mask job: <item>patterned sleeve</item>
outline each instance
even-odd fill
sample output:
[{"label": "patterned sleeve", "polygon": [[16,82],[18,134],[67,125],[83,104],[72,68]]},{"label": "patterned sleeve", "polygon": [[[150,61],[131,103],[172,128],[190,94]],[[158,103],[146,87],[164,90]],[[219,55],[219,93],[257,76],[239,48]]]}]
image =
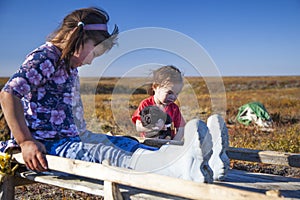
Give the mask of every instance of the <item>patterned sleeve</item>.
[{"label": "patterned sleeve", "polygon": [[37,49],[27,56],[27,57],[17,72],[11,77],[2,90],[10,93],[20,98],[30,94],[31,91],[36,91],[40,85],[44,84],[47,80],[54,73],[55,69],[53,62],[51,52],[41,49]]}]

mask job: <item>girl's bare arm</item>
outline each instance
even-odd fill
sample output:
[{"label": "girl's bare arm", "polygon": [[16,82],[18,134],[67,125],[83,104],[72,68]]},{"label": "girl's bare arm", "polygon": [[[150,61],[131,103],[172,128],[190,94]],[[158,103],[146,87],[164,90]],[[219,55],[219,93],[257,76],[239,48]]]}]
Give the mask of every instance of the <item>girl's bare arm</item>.
[{"label": "girl's bare arm", "polygon": [[32,170],[43,171],[47,170],[47,163],[44,154],[46,151],[44,145],[34,139],[31,134],[26,124],[25,118],[23,112],[24,110],[20,99],[9,93],[1,90],[0,97],[0,101],[3,112],[8,125],[15,139],[21,148],[23,158],[28,168]]}]

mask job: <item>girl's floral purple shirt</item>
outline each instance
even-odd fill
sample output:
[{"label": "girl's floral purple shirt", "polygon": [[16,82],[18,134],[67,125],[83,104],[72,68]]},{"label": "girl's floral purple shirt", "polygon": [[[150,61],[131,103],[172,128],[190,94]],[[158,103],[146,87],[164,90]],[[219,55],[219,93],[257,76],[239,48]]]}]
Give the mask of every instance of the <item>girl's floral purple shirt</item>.
[{"label": "girl's floral purple shirt", "polygon": [[12,94],[21,99],[24,107],[24,114],[29,128],[36,139],[43,140],[52,140],[76,136],[85,131],[86,125],[83,116],[83,108],[79,90],[80,89],[78,72],[76,68],[71,70],[69,74],[65,70],[64,62],[59,60],[61,53],[55,46],[48,42],[30,53],[20,68],[9,80],[4,87],[3,90]]}]

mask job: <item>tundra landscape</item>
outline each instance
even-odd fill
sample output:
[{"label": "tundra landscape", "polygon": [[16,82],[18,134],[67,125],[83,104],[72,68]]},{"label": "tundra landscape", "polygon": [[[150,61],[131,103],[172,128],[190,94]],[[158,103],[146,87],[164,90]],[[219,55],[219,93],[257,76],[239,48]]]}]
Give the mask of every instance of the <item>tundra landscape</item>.
[{"label": "tundra landscape", "polygon": [[[230,146],[234,147],[285,152],[300,153],[300,76],[268,76],[264,77],[222,77],[222,83],[224,86],[224,93],[220,94],[220,98],[226,98],[225,104],[222,108],[223,115],[227,124],[229,135]],[[81,78],[81,91],[87,125],[88,129],[100,133],[108,133],[118,135],[124,135],[139,136],[130,120],[131,115],[137,107],[140,101],[148,96],[147,92],[148,82],[147,78],[126,78],[126,81],[119,78],[105,77],[107,78]],[[199,77],[186,77],[185,80],[186,85],[177,99],[184,117],[187,121],[193,118],[199,118],[205,121],[209,115],[213,114],[217,111],[212,104],[211,95],[214,91],[209,90],[206,79]],[[52,199],[54,194],[62,199],[102,199],[95,196],[40,184],[37,186],[21,186],[16,189],[16,199]],[[252,123],[248,126],[240,124],[236,119],[239,107],[250,102],[259,102],[263,104],[272,118],[272,126],[267,129],[263,129]],[[270,173],[285,176],[300,177],[300,170],[296,168],[238,161],[231,160],[231,168],[257,172]],[[8,135],[8,131],[3,116],[1,115],[0,127],[1,137],[2,140],[7,139]],[[0,89],[5,83],[8,78],[0,78]]]}]

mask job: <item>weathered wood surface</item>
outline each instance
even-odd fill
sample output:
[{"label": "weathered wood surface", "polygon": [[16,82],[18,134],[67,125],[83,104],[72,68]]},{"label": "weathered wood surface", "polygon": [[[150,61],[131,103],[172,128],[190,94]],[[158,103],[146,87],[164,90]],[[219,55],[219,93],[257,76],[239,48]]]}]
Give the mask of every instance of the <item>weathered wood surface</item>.
[{"label": "weathered wood surface", "polygon": [[15,190],[14,185],[14,180],[12,176],[7,176],[3,174],[0,174],[1,179],[0,188],[0,200],[4,200],[13,199]]},{"label": "weathered wood surface", "polygon": [[[273,190],[278,190],[283,197],[287,198],[300,199],[300,179],[291,178],[271,175],[258,173],[251,173],[239,170],[230,170],[225,181],[220,182],[216,182],[212,185],[224,186],[224,191],[228,188],[235,188],[244,191],[250,191],[259,194],[256,198],[260,197],[268,191]],[[104,196],[104,182],[99,180],[90,179],[59,172],[52,171],[51,173],[42,173],[38,174],[34,172],[29,171],[20,173],[20,176],[32,180],[39,182],[58,186],[97,195]],[[119,188],[124,199],[145,199],[149,200],[156,199],[185,199],[182,198],[150,191],[135,188],[122,185],[120,185]],[[203,193],[206,195],[202,199],[221,199],[224,197],[224,193],[217,193],[213,196],[207,196],[207,193]],[[263,196],[264,200],[267,196]],[[203,184],[204,186],[209,184]]]},{"label": "weathered wood surface", "polygon": [[[30,171],[26,171],[18,174],[18,175],[27,179],[33,180],[37,182],[62,187],[68,189],[85,192],[91,194],[102,196],[105,196],[104,187],[104,181],[86,178],[72,175],[64,173],[53,171],[46,173],[37,173]],[[122,195],[123,199],[128,199],[137,200],[141,199],[150,200],[164,200],[168,199],[181,200],[185,198],[177,197],[165,194],[149,191],[139,189],[122,185],[118,185],[119,189]]]},{"label": "weathered wood surface", "polygon": [[[270,199],[274,200],[278,198],[264,195],[265,189],[261,188],[260,191],[250,191],[245,185],[245,189],[236,187],[233,183],[237,181],[229,181],[235,179],[234,176],[230,179],[230,175],[227,181],[221,183],[211,184],[198,183],[150,173],[142,173],[131,170],[123,169],[115,167],[76,160],[73,160],[46,155],[50,169],[54,169],[66,173],[84,177],[88,179],[94,179],[107,181],[118,184],[125,185],[130,188],[133,187],[140,191],[139,193],[145,193],[145,190],[158,192],[173,196],[191,199],[260,199]],[[33,175],[35,181],[42,182],[45,177],[41,176],[37,176]],[[21,154],[16,154],[14,156],[18,162],[23,163]],[[66,178],[59,178],[58,176],[56,185],[62,187],[61,182]],[[297,190],[300,181],[298,179],[294,181]],[[100,187],[100,184],[96,183],[95,187]],[[74,179],[71,184],[75,184]],[[238,184],[244,182],[240,180]],[[75,187],[79,187],[78,182]],[[87,186],[88,188],[92,188],[92,186]],[[153,192],[149,193],[153,195]],[[64,187],[69,188],[65,185]]]},{"label": "weathered wood surface", "polygon": [[300,199],[300,178],[293,178],[274,175],[261,173],[254,173],[238,170],[233,170],[232,168],[229,172],[227,177],[225,181],[220,182],[216,182],[216,184],[244,190],[256,192],[261,193],[265,193],[270,190],[279,190],[279,191],[283,197]]},{"label": "weathered wood surface", "polygon": [[237,148],[229,147],[227,150],[227,154],[230,159],[240,160],[253,162],[257,162],[269,164],[281,165],[295,167],[300,167],[300,154],[283,152],[269,151],[255,150],[243,148]]}]

